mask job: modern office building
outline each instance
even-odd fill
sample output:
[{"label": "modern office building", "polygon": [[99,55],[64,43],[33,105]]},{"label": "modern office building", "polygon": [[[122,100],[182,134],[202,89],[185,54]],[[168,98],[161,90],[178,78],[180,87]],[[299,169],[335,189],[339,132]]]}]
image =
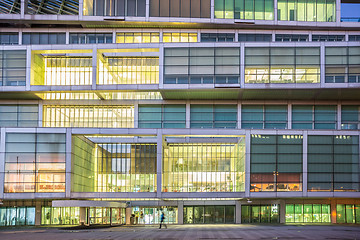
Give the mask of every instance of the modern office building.
[{"label": "modern office building", "polygon": [[347,16],[341,7],[358,1],[341,0],[1,0],[0,8],[0,225],[115,224],[123,223],[158,224],[160,211],[165,211],[167,222],[179,224],[224,223],[360,223],[359,129],[360,123],[360,16]]}]

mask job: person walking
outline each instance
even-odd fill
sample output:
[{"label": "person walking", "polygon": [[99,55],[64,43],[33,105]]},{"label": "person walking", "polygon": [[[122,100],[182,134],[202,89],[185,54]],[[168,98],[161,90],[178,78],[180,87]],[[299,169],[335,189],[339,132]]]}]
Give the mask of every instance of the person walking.
[{"label": "person walking", "polygon": [[162,225],[167,229],[167,227],[165,223],[165,213],[161,210],[160,223],[160,225],[159,229],[161,229]]}]

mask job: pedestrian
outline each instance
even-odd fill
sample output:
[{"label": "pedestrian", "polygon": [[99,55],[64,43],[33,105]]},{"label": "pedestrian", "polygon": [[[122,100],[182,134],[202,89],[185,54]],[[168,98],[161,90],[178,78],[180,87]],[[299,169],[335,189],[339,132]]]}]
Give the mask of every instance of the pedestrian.
[{"label": "pedestrian", "polygon": [[161,210],[160,222],[160,226],[159,229],[161,229],[162,225],[165,226],[166,230],[167,228],[167,227],[165,223],[165,213]]}]

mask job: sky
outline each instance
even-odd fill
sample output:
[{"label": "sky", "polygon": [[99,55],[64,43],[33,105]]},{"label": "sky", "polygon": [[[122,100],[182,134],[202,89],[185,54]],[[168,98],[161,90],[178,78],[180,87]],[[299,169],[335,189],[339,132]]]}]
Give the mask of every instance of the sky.
[{"label": "sky", "polygon": [[342,14],[341,12],[342,17],[360,17],[360,3],[358,4],[342,4],[341,8],[342,12]]}]

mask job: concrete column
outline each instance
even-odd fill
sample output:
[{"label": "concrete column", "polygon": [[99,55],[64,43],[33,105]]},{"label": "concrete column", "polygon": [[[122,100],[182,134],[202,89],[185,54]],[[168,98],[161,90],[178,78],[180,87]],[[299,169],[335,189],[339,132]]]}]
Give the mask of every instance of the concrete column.
[{"label": "concrete column", "polygon": [[125,221],[126,225],[130,225],[131,210],[131,207],[127,207],[126,209],[125,216]]},{"label": "concrete column", "polygon": [[37,226],[41,225],[41,202],[36,202],[35,209],[35,225]]},{"label": "concrete column", "polygon": [[[164,82],[163,78],[164,64],[164,49],[163,44],[162,44],[159,49],[159,88],[162,89],[163,89],[164,85],[163,87],[163,80]],[[162,42],[162,31],[160,31],[160,34],[159,39],[160,37],[160,42]]]},{"label": "concrete column", "polygon": [[337,223],[336,218],[337,214],[336,209],[336,201],[335,199],[331,199],[330,203],[331,205],[331,223]]},{"label": "concrete column", "polygon": [[138,125],[139,120],[138,119],[139,113],[138,108],[139,110],[139,105],[137,101],[134,105],[134,128],[138,128],[139,124]]},{"label": "concrete column", "polygon": [[96,89],[97,79],[97,60],[98,62],[97,55],[97,47],[94,47],[92,51],[93,51],[92,54],[92,72],[93,70],[92,75],[92,85],[91,89],[94,90]]},{"label": "concrete column", "polygon": [[184,209],[184,203],[183,201],[179,201],[178,204],[178,224],[184,224],[183,221],[184,215],[183,217]]},{"label": "concrete column", "polygon": [[287,129],[292,129],[292,104],[288,104],[288,115],[287,113],[288,120],[288,124]]},{"label": "concrete column", "polygon": [[0,137],[0,186],[3,186],[1,187],[0,188],[0,200],[4,198],[4,188],[5,170],[5,145],[6,137],[5,128],[1,128]]},{"label": "concrete column", "polygon": [[112,226],[112,208],[108,208],[110,209],[110,226]]},{"label": "concrete column", "polygon": [[286,219],[285,217],[286,213],[286,207],[285,200],[281,200],[279,201],[280,203],[280,212],[279,210],[280,223],[285,223]]},{"label": "concrete column", "polygon": [[191,124],[190,126],[190,119],[191,121],[190,116],[190,111],[191,111],[190,107],[190,103],[188,100],[186,103],[186,128],[190,128]]},{"label": "concrete column", "polygon": [[87,221],[86,220],[86,214],[87,208],[83,207],[80,207],[80,217],[79,215],[80,219],[80,225],[85,225]]},{"label": "concrete column", "polygon": [[241,42],[240,49],[240,88],[244,88],[245,84],[245,47],[244,42]]},{"label": "concrete column", "polygon": [[237,224],[241,224],[241,205],[240,201],[236,201],[235,204],[235,223]]},{"label": "concrete column", "polygon": [[337,129],[340,130],[341,130],[341,121],[342,123],[341,114],[341,103],[340,101],[337,105]]},{"label": "concrete column", "polygon": [[324,42],[321,42],[320,45],[320,84],[321,88],[324,88],[325,86],[325,46]]},{"label": "concrete column", "polygon": [[237,110],[238,111],[237,116],[237,128],[240,129],[241,129],[241,124],[242,114],[241,116],[242,110],[242,106],[241,101],[238,101]]}]

